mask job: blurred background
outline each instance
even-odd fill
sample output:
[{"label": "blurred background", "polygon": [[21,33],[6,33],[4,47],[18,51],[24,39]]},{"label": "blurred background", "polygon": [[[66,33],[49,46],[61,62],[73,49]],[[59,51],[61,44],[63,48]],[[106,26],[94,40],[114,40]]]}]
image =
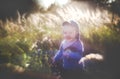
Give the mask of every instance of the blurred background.
[{"label": "blurred background", "polygon": [[[82,41],[83,41],[85,48],[84,56],[91,53],[97,54],[95,53],[101,54],[104,58],[100,64],[95,64],[92,69],[88,66],[86,73],[91,75],[93,79],[114,79],[118,78],[119,67],[120,67],[119,63],[120,57],[119,58],[120,46],[120,1],[118,0],[0,0],[0,79],[19,79],[16,75],[16,74],[21,73],[25,74],[23,78],[36,79],[40,79],[38,75],[41,75],[37,73],[45,74],[43,75],[45,76],[51,74],[51,64],[52,58],[58,49],[61,41],[62,40],[61,29],[61,23],[67,20],[73,20],[77,21],[80,27],[80,36]],[[51,79],[49,77],[53,78],[49,75],[47,79]],[[33,74],[34,77],[31,77],[31,74]],[[10,76],[5,76],[8,75]]]}]

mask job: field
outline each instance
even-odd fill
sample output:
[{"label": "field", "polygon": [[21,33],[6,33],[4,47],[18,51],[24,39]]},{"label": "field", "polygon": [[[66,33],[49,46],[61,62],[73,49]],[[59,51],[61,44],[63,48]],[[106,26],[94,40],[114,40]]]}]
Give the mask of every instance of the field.
[{"label": "field", "polygon": [[[78,22],[78,23],[80,27],[80,36],[82,41],[83,41],[85,49],[84,56],[87,54],[92,53],[97,53],[101,54],[104,58],[102,62],[102,66],[99,68],[98,64],[97,66],[97,70],[91,70],[89,66],[88,66],[87,70],[87,74],[92,74],[90,75],[94,77],[91,79],[114,79],[118,73],[117,73],[119,66],[117,61],[119,60],[120,34],[119,21],[118,23],[119,17],[115,15],[115,19],[113,24],[111,21],[111,15],[112,15],[109,11],[100,9],[98,8],[95,9],[92,7],[83,3],[82,2],[80,6],[78,3],[74,2],[74,3],[66,5],[65,8],[58,8],[54,10],[42,13],[38,11],[38,12],[31,13],[31,14],[25,18],[26,14],[20,15],[18,11],[17,16],[18,17],[16,20],[12,19],[7,19],[6,22],[0,21],[0,74],[4,74],[5,75],[0,75],[0,79],[27,79],[25,78],[33,79],[54,79],[54,77],[53,76],[49,76],[51,73],[51,64],[52,58],[56,52],[59,48],[60,43],[62,39],[62,34],[61,25],[65,20],[69,20],[72,19]],[[44,77],[46,73],[47,75],[48,73],[48,77]],[[42,78],[42,74],[44,75],[43,78]],[[9,73],[12,72],[11,75]],[[6,75],[8,74],[8,78]],[[39,75],[37,74],[41,74],[41,76]]]}]

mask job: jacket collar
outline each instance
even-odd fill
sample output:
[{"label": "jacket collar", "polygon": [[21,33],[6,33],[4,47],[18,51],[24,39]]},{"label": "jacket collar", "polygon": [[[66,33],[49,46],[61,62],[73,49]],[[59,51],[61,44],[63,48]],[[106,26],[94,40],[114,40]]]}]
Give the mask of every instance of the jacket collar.
[{"label": "jacket collar", "polygon": [[74,44],[77,40],[71,41],[73,42],[68,42],[65,40],[63,40],[63,46],[62,44],[63,49],[65,49],[69,47]]}]

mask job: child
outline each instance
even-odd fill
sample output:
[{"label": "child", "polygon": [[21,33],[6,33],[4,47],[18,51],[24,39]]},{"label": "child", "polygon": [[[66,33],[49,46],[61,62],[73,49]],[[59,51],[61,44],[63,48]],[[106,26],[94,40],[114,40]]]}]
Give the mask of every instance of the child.
[{"label": "child", "polygon": [[79,60],[82,58],[82,54],[84,50],[84,48],[79,36],[79,27],[77,23],[73,21],[67,22],[69,21],[65,21],[62,25],[63,35],[64,40],[62,42],[60,46],[59,50],[54,57],[53,61],[54,63],[58,63],[58,62],[62,61],[62,65],[63,69],[61,72],[62,72],[61,75],[63,78],[64,79],[80,79],[81,76],[83,76],[79,74],[82,72],[82,67],[84,67],[80,64],[78,64]]}]

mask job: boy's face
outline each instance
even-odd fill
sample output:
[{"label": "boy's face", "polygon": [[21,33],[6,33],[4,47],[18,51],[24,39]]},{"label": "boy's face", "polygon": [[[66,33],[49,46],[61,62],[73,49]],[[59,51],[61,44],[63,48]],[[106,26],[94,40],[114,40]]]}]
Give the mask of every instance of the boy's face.
[{"label": "boy's face", "polygon": [[76,38],[76,33],[77,35],[76,31],[77,30],[73,27],[69,25],[65,25],[64,27],[63,25],[63,36],[65,40],[70,41],[77,39]]}]

